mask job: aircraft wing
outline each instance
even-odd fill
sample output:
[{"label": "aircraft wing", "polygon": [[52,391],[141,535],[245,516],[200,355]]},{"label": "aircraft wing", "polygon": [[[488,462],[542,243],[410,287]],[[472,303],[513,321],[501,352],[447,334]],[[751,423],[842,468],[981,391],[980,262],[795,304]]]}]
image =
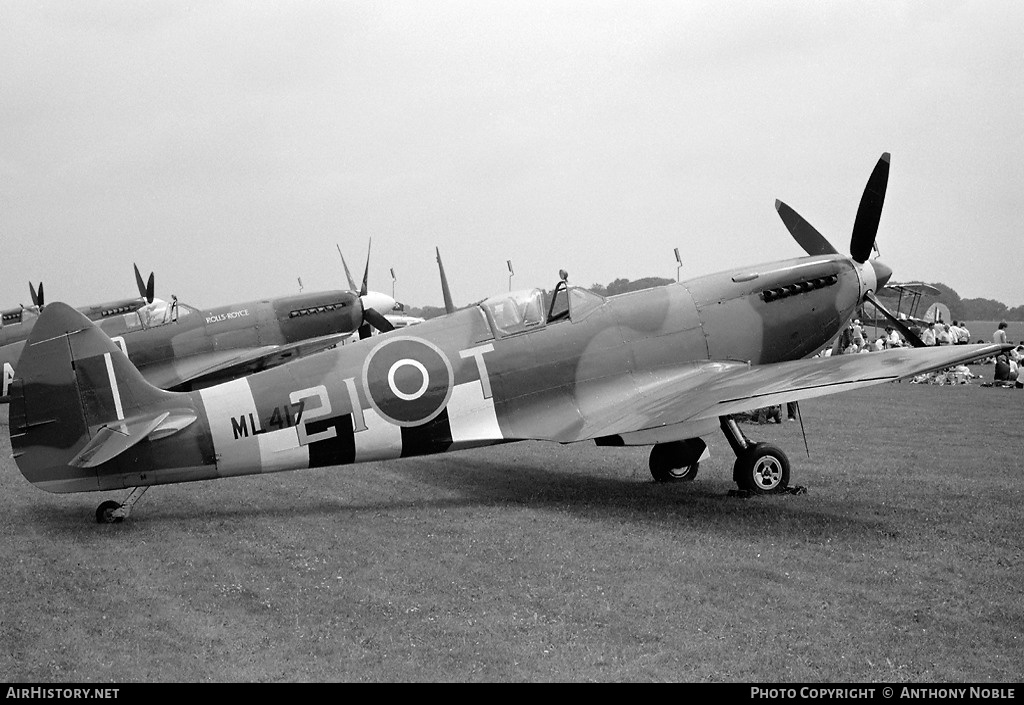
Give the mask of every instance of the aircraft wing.
[{"label": "aircraft wing", "polygon": [[[753,366],[737,362],[708,362],[689,365],[674,375],[666,371],[652,384],[637,384],[638,393],[629,401],[625,395],[586,392],[580,408],[587,421],[576,440],[636,432],[684,423],[693,423],[768,406],[817,397],[896,380],[998,354],[1013,346],[992,344],[909,348],[808,359]],[[585,402],[587,398],[594,400],[602,397],[610,401],[602,404]]]},{"label": "aircraft wing", "polygon": [[187,384],[218,381],[253,373],[276,366],[293,359],[325,350],[338,345],[353,333],[349,332],[327,335],[283,345],[274,345],[242,350],[213,351],[142,368],[142,372],[150,383],[164,389],[174,389]]}]

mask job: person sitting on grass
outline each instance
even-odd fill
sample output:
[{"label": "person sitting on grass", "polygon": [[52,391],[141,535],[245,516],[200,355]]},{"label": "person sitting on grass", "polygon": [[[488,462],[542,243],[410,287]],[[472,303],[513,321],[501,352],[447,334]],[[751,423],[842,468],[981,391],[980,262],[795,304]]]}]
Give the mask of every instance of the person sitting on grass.
[{"label": "person sitting on grass", "polygon": [[1011,361],[1008,355],[1001,354],[996,357],[993,382],[995,386],[1014,386],[1018,379],[1019,373],[1016,364]]}]

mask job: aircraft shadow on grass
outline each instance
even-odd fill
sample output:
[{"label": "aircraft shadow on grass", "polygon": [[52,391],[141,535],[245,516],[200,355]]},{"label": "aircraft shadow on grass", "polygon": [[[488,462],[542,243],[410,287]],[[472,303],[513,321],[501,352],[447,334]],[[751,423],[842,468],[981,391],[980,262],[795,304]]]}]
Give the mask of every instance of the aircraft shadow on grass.
[{"label": "aircraft shadow on grass", "polygon": [[[761,532],[775,528],[777,541],[813,542],[837,535],[876,537],[894,533],[884,519],[825,512],[812,508],[805,501],[769,502],[731,497],[724,482],[696,482],[666,487],[650,481],[638,485],[634,477],[601,477],[570,469],[552,470],[549,466],[474,456],[473,452],[459,456],[416,459],[404,464],[386,466],[386,471],[407,487],[406,494],[415,492],[417,484],[428,486],[447,495],[417,499],[351,500],[344,495],[346,482],[342,477],[331,480],[332,496],[304,497],[316,489],[308,485],[293,492],[287,491],[272,502],[238,504],[216,501],[216,515],[219,521],[250,518],[291,520],[318,517],[325,520],[357,514],[399,513],[424,510],[458,510],[498,505],[564,513],[613,525],[632,524],[648,529],[674,530],[685,529],[743,539],[750,536],[752,522]],[[42,514],[28,507],[10,515],[14,524],[34,524],[50,536],[67,538],[81,535],[82,506],[67,506]],[[198,499],[177,507],[160,506],[151,519],[162,524],[190,523],[210,513]],[[219,483],[223,494],[231,495],[230,483]],[[264,478],[284,487],[288,481],[282,478]],[[324,468],[321,473],[345,472],[345,468]]]}]

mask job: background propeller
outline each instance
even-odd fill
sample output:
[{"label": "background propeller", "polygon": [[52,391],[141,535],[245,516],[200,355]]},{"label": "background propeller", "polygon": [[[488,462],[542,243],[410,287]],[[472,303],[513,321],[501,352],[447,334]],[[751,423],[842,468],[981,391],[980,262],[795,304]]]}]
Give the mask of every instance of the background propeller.
[{"label": "background propeller", "polygon": [[358,290],[352,277],[339,246],[336,244],[351,291],[357,291],[362,309],[362,322],[358,329],[359,339],[365,339],[372,334],[371,327],[381,332],[386,332],[394,330],[394,325],[376,309],[381,306],[393,307],[395,302],[393,298],[378,292],[369,292],[368,287],[368,278],[372,238],[368,245],[367,257],[362,282]]},{"label": "background propeller", "polygon": [[133,264],[135,276],[140,297],[144,298],[148,304],[154,303],[155,295],[155,275],[152,271],[149,276],[148,281],[144,283],[140,272],[136,264]]},{"label": "background propeller", "polygon": [[456,310],[452,299],[447,279],[439,251],[439,249],[436,245],[435,249],[441,282],[442,294],[446,313],[451,314]]},{"label": "background propeller", "polygon": [[41,281],[39,284],[38,290],[35,289],[31,281],[29,283],[31,299],[34,307],[36,307],[41,312],[45,304],[44,297],[43,283]]},{"label": "background propeller", "polygon": [[[892,273],[892,269],[878,260],[869,260],[875,242],[885,196],[890,166],[890,154],[886,151],[878,160],[867,182],[859,204],[851,237],[850,256],[858,264],[871,266],[875,272],[876,286],[879,290],[886,285]],[[839,254],[834,246],[801,216],[780,200],[776,200],[776,209],[787,228],[798,243],[810,255]],[[879,301],[873,292],[868,290],[862,299],[870,302],[904,337],[913,347],[924,347],[924,343],[913,331]]]}]

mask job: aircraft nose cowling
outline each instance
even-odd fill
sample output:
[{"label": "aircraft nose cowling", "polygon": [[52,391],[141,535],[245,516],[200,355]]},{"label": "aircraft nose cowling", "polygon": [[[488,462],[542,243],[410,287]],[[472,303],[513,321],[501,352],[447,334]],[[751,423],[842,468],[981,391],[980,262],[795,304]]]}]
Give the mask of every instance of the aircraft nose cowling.
[{"label": "aircraft nose cowling", "polygon": [[881,290],[889,280],[892,274],[892,269],[878,260],[872,260],[870,263],[875,273],[877,290]]}]

